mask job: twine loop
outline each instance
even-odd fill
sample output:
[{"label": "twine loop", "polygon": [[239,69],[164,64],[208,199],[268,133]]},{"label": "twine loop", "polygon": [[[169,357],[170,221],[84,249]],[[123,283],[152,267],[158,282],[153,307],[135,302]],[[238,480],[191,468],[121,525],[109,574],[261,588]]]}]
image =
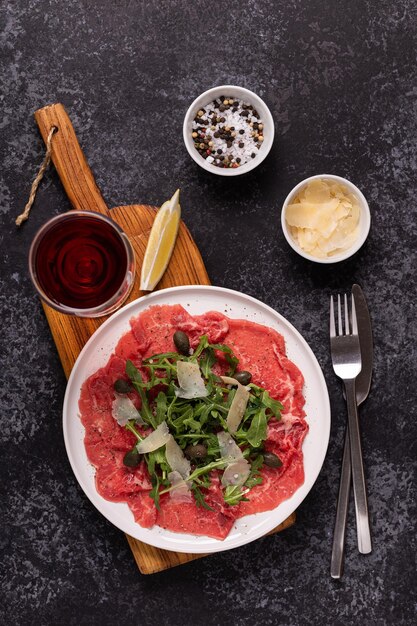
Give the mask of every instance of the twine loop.
[{"label": "twine loop", "polygon": [[31,208],[34,202],[37,191],[40,183],[49,165],[51,159],[52,145],[52,140],[54,133],[59,129],[55,126],[52,126],[47,137],[45,157],[37,174],[32,184],[28,201],[25,206],[23,212],[16,218],[15,222],[18,227],[20,227],[22,223],[28,219]]}]

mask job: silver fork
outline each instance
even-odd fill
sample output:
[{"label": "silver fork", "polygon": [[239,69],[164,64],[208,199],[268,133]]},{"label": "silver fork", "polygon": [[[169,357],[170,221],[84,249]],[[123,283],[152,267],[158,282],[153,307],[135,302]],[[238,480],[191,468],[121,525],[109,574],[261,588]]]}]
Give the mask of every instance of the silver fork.
[{"label": "silver fork", "polygon": [[345,388],[348,416],[353,485],[356,515],[359,552],[366,554],[372,551],[367,500],[357,408],[355,386],[355,381],[362,366],[354,299],[352,295],[351,316],[351,329],[349,322],[349,313],[347,295],[344,294],[344,329],[343,331],[341,298],[338,294],[338,309],[337,313],[338,325],[338,333],[336,333],[333,295],[330,301],[330,339],[333,368],[337,376],[343,380]]}]

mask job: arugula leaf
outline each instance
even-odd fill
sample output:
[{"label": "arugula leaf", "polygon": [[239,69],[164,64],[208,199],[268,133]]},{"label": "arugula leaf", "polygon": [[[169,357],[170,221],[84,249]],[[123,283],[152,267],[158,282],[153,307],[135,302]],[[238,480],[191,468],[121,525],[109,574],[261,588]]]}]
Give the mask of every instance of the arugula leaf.
[{"label": "arugula leaf", "polygon": [[228,372],[225,374],[228,376],[233,376],[239,363],[239,359],[235,356],[231,348],[223,344],[209,344],[210,348],[223,352],[226,360],[230,366]]},{"label": "arugula leaf", "polygon": [[267,437],[267,424],[266,409],[260,409],[254,416],[251,423],[249,429],[246,434],[246,438],[252,447],[258,448],[261,444]]},{"label": "arugula leaf", "polygon": [[[173,418],[173,414],[176,408],[175,406],[177,402],[177,397],[174,392],[174,395],[173,393],[172,398],[169,405],[167,409],[167,418],[170,420],[174,419]],[[171,395],[169,392],[169,396]]]},{"label": "arugula leaf", "polygon": [[208,337],[207,335],[201,335],[199,343],[195,349],[192,356],[190,358],[191,361],[196,361],[201,354],[205,348],[209,346]]},{"label": "arugula leaf", "polygon": [[213,511],[213,508],[209,506],[205,500],[204,496],[199,488],[196,484],[193,484],[191,488],[195,498],[196,504],[198,506],[203,508],[207,510]]},{"label": "arugula leaf", "polygon": [[127,360],[126,363],[125,370],[127,375],[128,375],[132,382],[134,382],[138,384],[142,384],[143,380],[141,375],[138,369],[136,368],[131,360]]},{"label": "arugula leaf", "polygon": [[143,440],[143,438],[136,429],[133,421],[128,421],[125,426],[126,430],[128,430],[133,433],[138,440],[139,442]]},{"label": "arugula leaf", "polygon": [[181,439],[185,439],[198,440],[202,439],[203,440],[208,439],[212,436],[210,434],[196,433],[182,433],[177,436]]},{"label": "arugula leaf", "polygon": [[224,500],[227,504],[231,505],[235,505],[242,501],[249,501],[244,495],[250,490],[244,489],[239,485],[228,485],[225,490],[223,496],[224,496]]},{"label": "arugula leaf", "polygon": [[[235,372],[239,361],[230,347],[223,344],[210,344],[207,335],[203,335],[200,339],[199,343],[189,360],[196,361],[204,351],[207,353],[200,362],[204,375],[208,377],[205,372],[210,373],[207,364],[207,360],[214,360],[210,368],[214,365],[216,359],[214,351],[217,350],[223,352],[226,360],[230,366],[227,375],[232,376]],[[210,355],[211,352],[213,356]]]},{"label": "arugula leaf", "polygon": [[210,376],[212,368],[216,362],[215,351],[210,348],[206,348],[203,353],[199,363],[200,367],[202,371],[203,375],[206,379]]},{"label": "arugula leaf", "polygon": [[152,366],[159,361],[161,361],[165,359],[168,359],[181,360],[185,358],[182,355],[177,352],[168,352],[164,353],[161,353],[153,355],[150,357],[145,358],[147,359],[143,359],[143,364],[147,364],[145,365],[151,364]]},{"label": "arugula leaf", "polygon": [[155,473],[156,465],[159,465],[161,469],[167,473],[170,469],[167,463],[165,454],[164,449],[160,448],[156,450],[147,454],[146,456],[148,471],[151,476]]},{"label": "arugula leaf", "polygon": [[[140,372],[131,361],[126,361],[126,371],[141,400],[141,414],[146,423],[155,428],[165,420],[173,436],[183,450],[191,443],[203,443],[208,450],[205,458],[193,461],[193,470],[188,479],[197,505],[212,510],[205,500],[205,490],[211,485],[210,472],[215,469],[224,470],[230,460],[219,458],[220,452],[216,433],[220,429],[227,431],[226,418],[237,390],[224,385],[213,369],[221,352],[229,366],[227,375],[233,376],[239,363],[231,348],[223,344],[210,344],[207,335],[203,335],[192,355],[187,357],[174,352],[163,353],[151,356],[143,361],[148,380],[144,381]],[[247,500],[246,495],[254,485],[262,483],[261,468],[263,464],[263,457],[259,449],[266,437],[268,420],[274,415],[279,420],[282,404],[270,397],[266,390],[250,383],[250,398],[238,432],[232,435],[241,447],[243,454],[251,463],[251,471],[243,486],[228,485],[223,492],[225,502],[231,506]],[[209,396],[190,400],[178,398],[175,393],[177,380],[177,364],[179,360],[198,363],[206,382]],[[159,510],[160,495],[171,491],[172,487],[167,479],[170,469],[166,460],[165,451],[164,447],[144,455],[152,482],[151,496]],[[143,439],[131,420],[126,426],[139,440]]]},{"label": "arugula leaf", "polygon": [[210,434],[209,439],[205,442],[207,446],[207,455],[209,456],[213,456],[218,459],[220,453],[219,444],[217,436],[214,434]]},{"label": "arugula leaf", "polygon": [[171,416],[171,423],[175,430],[178,435],[182,429],[183,431],[184,424],[187,419],[193,419],[193,411],[192,407],[186,407],[184,411],[180,411],[179,417]]},{"label": "arugula leaf", "polygon": [[195,479],[194,478],[194,483],[203,488],[207,489],[209,488],[211,484],[211,480],[209,475],[207,474]]},{"label": "arugula leaf", "polygon": [[[206,465],[196,468],[190,475],[186,480],[193,482],[197,478],[203,475],[208,474],[211,470],[216,469],[223,469],[229,462],[230,464],[230,459],[218,459],[212,462],[211,462]],[[168,487],[161,492],[161,494],[167,493],[167,492],[171,491],[172,487]]]},{"label": "arugula leaf", "polygon": [[256,485],[261,484],[263,481],[260,471],[262,467],[264,460],[263,456],[259,454],[251,463],[251,471],[248,478],[244,485],[250,489]]},{"label": "arugula leaf", "polygon": [[161,424],[166,418],[167,414],[167,397],[164,392],[160,391],[156,399],[156,421],[157,425]]},{"label": "arugula leaf", "polygon": [[257,474],[252,477],[253,478],[247,478],[249,479],[245,482],[245,486],[251,489],[255,486],[263,483],[263,479],[261,475],[259,474]]},{"label": "arugula leaf", "polygon": [[160,509],[159,500],[160,502],[160,495],[159,491],[160,481],[158,474],[155,471],[151,476],[151,480],[153,488],[152,489],[149,494],[149,495],[154,501],[156,509],[159,511]]},{"label": "arugula leaf", "polygon": [[191,416],[182,421],[182,425],[184,426],[188,426],[189,428],[192,432],[197,432],[201,431],[201,424],[199,421],[195,420],[193,416]]},{"label": "arugula leaf", "polygon": [[260,471],[264,460],[262,455],[258,455],[251,463],[251,470],[249,475],[243,486],[228,485],[223,494],[225,502],[230,505],[235,505],[242,501],[248,501],[246,495],[250,490],[254,486],[262,483],[263,481]]},{"label": "arugula leaf", "polygon": [[155,474],[156,457],[155,457],[154,453],[149,453],[147,456],[147,465],[148,471],[151,477]]},{"label": "arugula leaf", "polygon": [[281,412],[284,408],[282,404],[278,401],[270,397],[270,396],[267,390],[263,390],[261,397],[261,402],[266,408],[270,409],[272,413],[278,420],[281,419]]},{"label": "arugula leaf", "polygon": [[131,380],[134,387],[139,394],[141,399],[141,414],[143,419],[155,429],[157,428],[157,424],[155,422],[154,417],[149,405],[145,390],[143,387],[143,382],[141,374],[130,360],[127,360],[126,365],[126,373]]}]

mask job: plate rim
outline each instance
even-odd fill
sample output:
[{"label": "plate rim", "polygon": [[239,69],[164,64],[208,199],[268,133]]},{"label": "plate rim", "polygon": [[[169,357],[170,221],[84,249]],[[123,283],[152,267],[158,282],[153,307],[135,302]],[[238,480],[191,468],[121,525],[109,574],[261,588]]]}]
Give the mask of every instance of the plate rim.
[{"label": "plate rim", "polygon": [[[322,469],[327,453],[330,436],[331,422],[331,413],[330,400],[326,381],[321,367],[316,356],[308,343],[301,334],[284,316],[267,304],[252,296],[236,290],[212,285],[185,285],[165,288],[140,297],[127,304],[111,315],[90,337],[80,352],[74,364],[67,382],[62,411],[62,423],[65,447],[70,466],[79,485],[90,502],[103,517],[115,527],[136,539],[160,549],[176,552],[187,553],[199,553],[204,554],[224,551],[248,544],[266,535],[291,515],[296,510],[311,491]],[[324,431],[322,432],[323,456],[313,476],[309,478],[309,487],[304,494],[302,490],[305,481],[287,501],[294,498],[294,506],[290,512],[286,514],[283,520],[273,523],[270,528],[265,528],[261,523],[261,528],[252,532],[250,537],[246,535],[243,540],[238,540],[242,535],[237,536],[235,542],[225,543],[225,540],[217,540],[213,538],[206,538],[215,543],[183,547],[181,545],[167,546],[163,538],[157,534],[152,537],[152,543],[147,539],[135,535],[118,524],[94,502],[72,455],[71,449],[68,420],[70,410],[69,403],[73,400],[71,390],[78,367],[88,349],[115,319],[127,313],[131,309],[152,306],[152,299],[185,290],[190,291],[214,291],[220,294],[237,296],[265,309],[269,313],[278,318],[281,323],[291,331],[307,351],[321,383],[321,389],[324,393],[322,398],[325,408],[320,417]],[[78,403],[80,390],[76,390],[77,404],[75,411],[79,420]],[[179,538],[183,535],[192,539],[193,535],[186,533],[175,533]],[[96,491],[95,495],[105,502],[109,502]],[[148,530],[136,523],[139,532]],[[121,337],[117,337],[113,349]],[[251,517],[258,514],[253,514],[245,517]],[[299,497],[300,489],[303,496]],[[118,504],[127,504],[123,502]]]}]

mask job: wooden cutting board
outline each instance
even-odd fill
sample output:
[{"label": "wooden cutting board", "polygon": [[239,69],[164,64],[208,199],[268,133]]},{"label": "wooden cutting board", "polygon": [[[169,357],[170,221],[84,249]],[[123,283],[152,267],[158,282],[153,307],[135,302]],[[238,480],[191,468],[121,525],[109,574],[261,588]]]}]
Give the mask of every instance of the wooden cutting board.
[{"label": "wooden cutting board", "polygon": [[[134,300],[143,295],[139,288],[139,276],[149,234],[156,212],[156,207],[144,205],[134,205],[118,207],[109,210],[95,182],[94,178],[79,144],[69,118],[62,104],[52,104],[35,112],[35,118],[45,143],[52,127],[57,129],[52,140],[52,160],[68,196],[74,209],[95,211],[111,217],[127,233],[135,252],[137,269],[134,286],[127,302]],[[91,335],[107,318],[79,318],[62,314],[42,303],[60,358],[67,379],[79,353]],[[167,270],[158,285],[158,289],[175,286],[197,284],[210,285],[209,279],[199,251],[185,224],[181,222],[177,242]],[[127,536],[128,541],[139,569],[144,574],[156,573],[174,566],[179,565],[207,555],[178,553],[159,549]],[[270,534],[283,530],[295,522],[295,513],[273,530]]]}]

